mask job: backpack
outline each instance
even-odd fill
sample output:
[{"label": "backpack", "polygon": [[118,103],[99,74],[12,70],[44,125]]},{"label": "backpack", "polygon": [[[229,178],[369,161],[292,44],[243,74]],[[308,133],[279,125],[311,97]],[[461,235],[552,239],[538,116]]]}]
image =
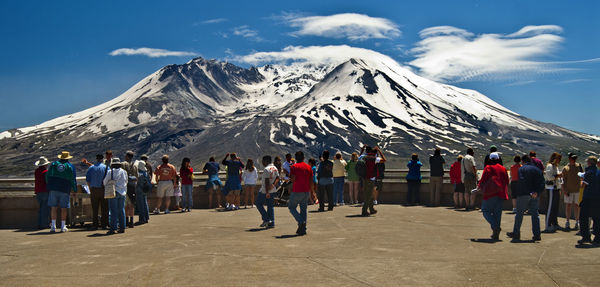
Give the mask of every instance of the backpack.
[{"label": "backpack", "polygon": [[367,155],[364,159],[366,167],[366,173],[365,178],[370,179],[376,177],[377,177],[376,157],[373,155]]},{"label": "backpack", "polygon": [[376,164],[377,172],[377,174],[376,178],[379,179],[383,179],[384,177],[385,167],[385,163],[381,162]]},{"label": "backpack", "polygon": [[114,179],[114,169],[111,168],[111,178],[107,183],[105,186],[104,197],[106,199],[110,199],[115,198],[116,194],[116,182]]},{"label": "backpack", "polygon": [[366,173],[367,175],[366,168],[366,164],[364,160],[361,159],[356,162],[355,169],[356,174],[361,178],[366,178]]}]

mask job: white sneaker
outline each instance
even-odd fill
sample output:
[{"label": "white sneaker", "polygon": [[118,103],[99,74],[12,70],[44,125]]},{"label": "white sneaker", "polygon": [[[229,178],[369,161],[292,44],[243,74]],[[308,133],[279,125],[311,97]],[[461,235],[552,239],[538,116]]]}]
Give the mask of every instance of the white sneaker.
[{"label": "white sneaker", "polygon": [[155,209],[153,212],[153,214],[158,215],[160,213],[158,209]]},{"label": "white sneaker", "polygon": [[61,228],[61,233],[65,233],[69,231],[68,230],[66,226]]},{"label": "white sneaker", "polygon": [[378,203],[377,200],[374,200],[373,203],[375,205],[379,204]]},{"label": "white sneaker", "polygon": [[51,226],[50,232],[53,233],[57,232],[56,231],[56,230],[55,226]]},{"label": "white sneaker", "polygon": [[516,213],[516,208],[513,208],[512,211],[512,213]]},{"label": "white sneaker", "polygon": [[169,209],[165,209],[165,212],[163,213],[168,214],[170,213],[170,210]]}]

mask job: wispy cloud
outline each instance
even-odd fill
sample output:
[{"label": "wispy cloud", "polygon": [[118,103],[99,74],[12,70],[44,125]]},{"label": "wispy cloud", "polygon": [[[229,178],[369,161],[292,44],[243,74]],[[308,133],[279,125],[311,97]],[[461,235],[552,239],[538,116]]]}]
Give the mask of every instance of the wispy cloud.
[{"label": "wispy cloud", "polygon": [[226,18],[214,18],[216,19],[212,19],[204,20],[196,23],[199,24],[216,24],[228,21],[228,19]]},{"label": "wispy cloud", "polygon": [[420,33],[421,39],[411,51],[415,58],[409,64],[418,69],[420,74],[434,80],[450,82],[459,82],[469,80],[485,80],[516,79],[523,81],[522,77],[560,71],[558,67],[550,62],[546,62],[539,60],[552,54],[563,41],[563,37],[556,35],[562,32],[562,28],[554,25],[543,25],[539,26],[527,26],[514,33],[506,35],[498,34],[484,34],[476,35],[463,29],[449,26],[441,26],[424,29]]},{"label": "wispy cloud", "polygon": [[136,56],[134,55],[146,56],[152,58],[174,56],[195,56],[199,54],[193,52],[179,51],[168,51],[170,50],[151,48],[143,47],[141,48],[122,48],[111,51],[108,55],[115,56]]},{"label": "wispy cloud", "polygon": [[242,56],[233,57],[232,60],[256,65],[260,64],[294,62],[306,62],[326,64],[332,63],[337,64],[352,58],[373,59],[382,59],[389,63],[396,63],[394,60],[387,56],[379,53],[372,50],[344,45],[332,45],[328,46],[290,46],[286,47],[281,51],[261,52],[257,52]]},{"label": "wispy cloud", "polygon": [[303,16],[292,14],[284,15],[284,18],[291,27],[298,28],[298,30],[291,33],[291,35],[298,36],[308,36],[306,35],[334,38],[346,38],[352,41],[362,41],[373,38],[378,39],[389,39],[401,36],[401,31],[395,23],[385,18],[372,17],[363,14],[349,13],[343,13],[326,16]]},{"label": "wispy cloud", "polygon": [[557,82],[557,84],[569,84],[583,82],[588,82],[592,80],[590,79],[572,79],[570,80],[566,80]]},{"label": "wispy cloud", "polygon": [[259,42],[263,41],[263,37],[258,36],[258,32],[255,30],[249,29],[251,28],[247,25],[243,25],[243,26],[234,27],[232,31],[233,35],[239,36],[253,40]]}]

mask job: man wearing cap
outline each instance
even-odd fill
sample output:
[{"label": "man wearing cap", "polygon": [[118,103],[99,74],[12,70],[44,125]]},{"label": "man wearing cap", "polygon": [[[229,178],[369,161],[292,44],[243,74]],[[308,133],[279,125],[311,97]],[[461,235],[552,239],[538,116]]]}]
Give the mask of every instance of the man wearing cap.
[{"label": "man wearing cap", "polygon": [[579,207],[578,203],[579,195],[579,189],[581,185],[581,180],[577,173],[583,172],[583,167],[577,162],[577,156],[573,153],[569,153],[568,156],[569,164],[563,168],[562,174],[563,176],[563,183],[562,190],[564,195],[565,211],[565,215],[566,221],[565,226],[565,230],[570,231],[570,226],[571,210],[573,210],[575,217],[576,222],[575,223],[574,230],[579,230]]},{"label": "man wearing cap", "polygon": [[134,222],[133,218],[134,214],[134,205],[136,202],[136,186],[138,178],[138,170],[136,165],[134,165],[133,160],[134,155],[133,151],[127,151],[125,156],[125,160],[122,164],[122,169],[126,171],[128,176],[127,189],[126,209],[127,223],[128,227],[133,228],[134,226]]},{"label": "man wearing cap", "polygon": [[[90,189],[90,195],[92,207],[92,230],[97,230],[99,227],[105,229],[108,225],[108,203],[104,196],[104,186],[103,181],[107,171],[107,167],[103,163],[103,155],[99,153],[96,157],[96,163],[89,167],[86,173],[86,182]],[[101,209],[101,221],[99,226],[98,215],[99,209]]]},{"label": "man wearing cap", "polygon": [[177,173],[175,167],[171,164],[169,164],[169,159],[168,155],[163,155],[162,160],[162,165],[158,166],[155,172],[157,179],[158,184],[157,191],[157,203],[154,211],[154,215],[159,213],[163,198],[165,198],[165,214],[171,213],[169,209],[170,204],[170,200],[174,193],[174,189],[177,183],[176,181]]},{"label": "man wearing cap", "polygon": [[118,225],[118,233],[124,233],[126,224],[125,221],[125,204],[127,189],[127,183],[128,179],[127,172],[121,168],[122,164],[119,158],[113,158],[111,161],[111,166],[106,175],[103,181],[104,185],[109,186],[109,181],[114,181],[115,191],[115,197],[108,200],[110,208],[110,229],[107,234],[115,234]]},{"label": "man wearing cap", "polygon": [[140,158],[140,160],[136,161],[134,165],[137,167],[138,175],[138,182],[136,188],[136,206],[137,204],[139,218],[138,219],[138,224],[143,224],[148,223],[149,219],[149,210],[147,200],[147,195],[152,189],[151,176],[152,166],[148,162],[148,156],[144,154]]},{"label": "man wearing cap", "polygon": [[481,209],[484,217],[490,224],[493,233],[491,237],[495,241],[499,240],[499,236],[501,229],[501,221],[503,201],[508,199],[508,195],[507,191],[509,182],[507,169],[499,164],[499,157],[498,153],[494,152],[490,154],[491,164],[484,168],[481,179],[478,186],[478,190],[483,190],[482,201],[482,207]]},{"label": "man wearing cap", "polygon": [[69,199],[71,190],[76,191],[76,172],[74,167],[68,160],[72,158],[69,152],[64,151],[58,156],[58,160],[54,162],[50,165],[46,174],[46,181],[49,192],[48,204],[51,208],[51,216],[52,220],[51,225],[51,232],[56,232],[56,222],[58,207],[60,207],[61,215],[61,232],[68,232],[66,225],[67,210],[70,206],[70,201]]},{"label": "man wearing cap", "polygon": [[35,162],[35,166],[37,167],[35,171],[35,190],[36,198],[39,204],[38,218],[37,222],[38,226],[38,229],[43,229],[48,228],[49,225],[50,209],[48,205],[48,199],[49,193],[46,187],[46,183],[45,176],[49,162],[47,158],[43,156],[41,156],[38,161]]}]

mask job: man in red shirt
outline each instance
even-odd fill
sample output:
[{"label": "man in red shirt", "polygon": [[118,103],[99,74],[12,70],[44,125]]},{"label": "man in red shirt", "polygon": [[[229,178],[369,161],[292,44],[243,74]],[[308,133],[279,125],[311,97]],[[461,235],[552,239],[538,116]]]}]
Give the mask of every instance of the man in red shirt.
[{"label": "man in red shirt", "polygon": [[[304,155],[302,151],[297,151],[294,156],[298,162],[290,167],[290,178],[293,183],[292,191],[288,203],[288,207],[292,215],[298,223],[298,227],[296,234],[301,236],[306,234],[307,210],[307,204],[310,190],[313,188],[313,173],[312,169],[308,164],[304,162]],[[300,205],[300,212],[297,211],[297,206]]]}]

